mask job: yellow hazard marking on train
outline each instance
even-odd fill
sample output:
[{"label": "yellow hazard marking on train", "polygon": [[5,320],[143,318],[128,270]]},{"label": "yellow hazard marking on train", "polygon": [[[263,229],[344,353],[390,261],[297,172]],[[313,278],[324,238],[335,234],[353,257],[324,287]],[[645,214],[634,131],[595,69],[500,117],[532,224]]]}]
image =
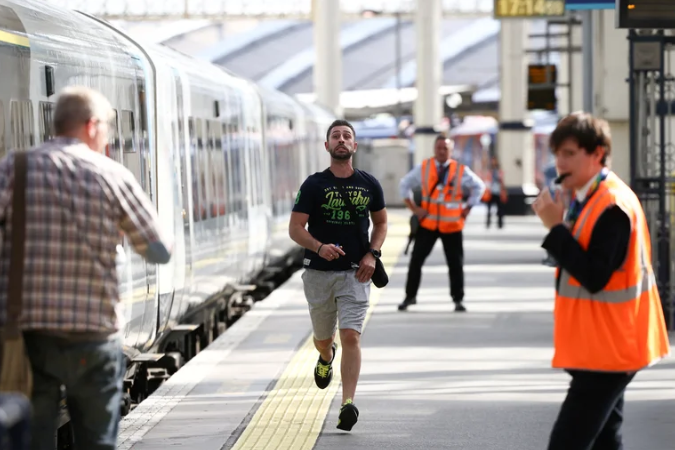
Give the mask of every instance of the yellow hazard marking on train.
[{"label": "yellow hazard marking on train", "polygon": [[27,47],[30,47],[30,43],[28,38],[21,36],[17,34],[4,31],[0,30],[0,42],[4,42],[15,45]]},{"label": "yellow hazard marking on train", "polygon": [[[333,379],[329,387],[323,390],[317,388],[314,381],[314,369],[318,355],[314,347],[311,335],[291,360],[273,389],[265,399],[231,450],[247,450],[264,448],[279,450],[312,450],[319,436],[333,399],[341,383],[340,366],[342,352],[338,351],[333,364]],[[383,255],[382,260],[388,273],[392,272],[401,255],[406,243],[409,230],[408,218],[398,215],[390,214],[387,238],[382,250]],[[384,290],[371,286],[370,305],[363,324],[364,329]]]}]

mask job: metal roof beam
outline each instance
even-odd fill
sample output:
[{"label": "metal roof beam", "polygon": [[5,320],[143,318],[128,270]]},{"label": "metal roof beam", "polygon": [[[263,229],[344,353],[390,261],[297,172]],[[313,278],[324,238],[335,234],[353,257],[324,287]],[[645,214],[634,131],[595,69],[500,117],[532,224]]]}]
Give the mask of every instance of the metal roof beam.
[{"label": "metal roof beam", "polygon": [[[224,20],[247,19],[259,19],[312,20],[312,2],[318,0],[49,0],[51,4],[84,12],[106,20],[145,21],[158,21],[192,19]],[[392,17],[399,15],[405,19],[414,19],[417,0],[341,0],[342,20],[361,19],[371,16]],[[444,17],[481,17],[492,16],[494,0],[442,0]]]}]

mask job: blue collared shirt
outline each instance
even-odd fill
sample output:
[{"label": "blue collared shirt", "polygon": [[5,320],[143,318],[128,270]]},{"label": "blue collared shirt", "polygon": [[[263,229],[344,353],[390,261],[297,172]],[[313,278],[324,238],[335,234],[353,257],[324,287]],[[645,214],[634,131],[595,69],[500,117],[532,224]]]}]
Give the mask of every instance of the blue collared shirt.
[{"label": "blue collared shirt", "polygon": [[[475,174],[468,166],[464,166],[463,175],[461,181],[462,192],[469,192],[470,194],[467,200],[467,206],[472,207],[479,203],[486,188],[485,184],[482,179]],[[401,198],[405,199],[410,197],[411,190],[420,190],[422,185],[421,164],[418,164],[407,174],[402,178],[399,185]],[[447,160],[443,165],[436,161],[437,171],[450,164],[451,160]],[[447,184],[447,178],[450,172],[446,172],[443,182],[443,184]]]}]

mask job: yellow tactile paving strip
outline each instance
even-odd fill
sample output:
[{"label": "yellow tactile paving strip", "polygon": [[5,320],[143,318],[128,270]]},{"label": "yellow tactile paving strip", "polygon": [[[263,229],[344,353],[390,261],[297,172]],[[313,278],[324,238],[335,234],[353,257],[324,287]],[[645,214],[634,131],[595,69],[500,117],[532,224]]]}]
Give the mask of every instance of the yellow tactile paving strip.
[{"label": "yellow tactile paving strip", "polygon": [[[340,386],[340,364],[342,352],[338,351],[333,364],[333,379],[330,386],[324,390],[318,389],[314,382],[313,372],[318,354],[314,348],[311,335],[295,355],[279,379],[275,387],[266,398],[231,450],[311,450],[314,446],[329,411],[330,405]],[[388,235],[383,248],[383,264],[390,275],[406,244],[409,231],[408,217],[392,214],[389,219]],[[370,306],[365,319],[364,329],[384,290],[371,286]]]}]

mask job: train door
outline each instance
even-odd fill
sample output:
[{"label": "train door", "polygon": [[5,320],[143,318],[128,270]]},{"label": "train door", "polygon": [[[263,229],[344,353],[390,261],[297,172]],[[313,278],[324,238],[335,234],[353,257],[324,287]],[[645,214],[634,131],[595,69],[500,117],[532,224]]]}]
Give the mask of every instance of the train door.
[{"label": "train door", "polygon": [[[217,212],[218,196],[215,187],[216,170],[215,163],[213,156],[215,143],[214,126],[214,121],[209,119],[204,119],[204,128],[202,152],[200,156],[202,166],[204,195],[205,204],[207,205],[204,218],[207,229],[208,245],[208,250],[209,271],[213,270],[213,264],[218,253],[219,249],[218,216]],[[213,98],[208,98],[208,102],[212,104]]]},{"label": "train door", "polygon": [[[154,132],[152,124],[156,122],[154,103],[152,99],[152,93],[148,92],[149,88],[146,84],[147,69],[144,69],[144,76],[138,79],[139,128],[140,148],[140,166],[144,177],[143,189],[155,206],[157,202],[155,185],[156,181],[156,159],[153,149],[156,141],[150,137]],[[158,307],[157,264],[146,262],[147,297],[146,304],[146,316],[144,320],[143,330],[148,334],[148,338],[152,338],[157,328]]]},{"label": "train door", "polygon": [[237,140],[239,125],[239,117],[238,112],[240,107],[236,95],[236,91],[227,89],[226,122],[223,126],[226,146],[225,157],[226,164],[228,193],[227,200],[227,253],[232,275],[238,279],[242,269],[240,262],[241,260],[240,234],[239,230],[242,192],[241,187],[242,176],[240,170],[240,146]]},{"label": "train door", "polygon": [[187,152],[183,161],[186,169],[189,182],[188,193],[189,191],[189,212],[192,229],[192,236],[190,250],[191,256],[193,263],[191,265],[194,271],[191,285],[196,286],[197,271],[194,262],[199,260],[199,252],[201,248],[202,235],[201,218],[201,205],[199,193],[199,179],[198,140],[197,132],[196,128],[198,124],[194,117],[190,116],[188,120],[188,127],[189,145]]},{"label": "train door", "polygon": [[[193,197],[195,200],[196,212],[194,218],[195,224],[196,248],[194,254],[196,260],[200,262],[205,259],[204,254],[205,250],[208,251],[209,240],[207,226],[208,208],[206,192],[206,180],[203,161],[205,140],[204,137],[204,122],[202,118],[196,117],[193,126],[194,139],[192,160],[193,192]],[[200,264],[196,274],[197,279],[196,284],[198,289],[203,280],[204,265]]]},{"label": "train door", "polygon": [[[230,155],[229,150],[229,132],[227,123],[221,123],[221,148],[220,148],[223,167],[223,182],[224,196],[223,200],[224,208],[224,213],[221,233],[223,241],[223,256],[228,267],[231,267],[231,254],[230,247],[232,234],[231,233],[231,209],[232,205],[231,198],[232,187]],[[225,116],[227,121],[227,113]]]},{"label": "train door", "polygon": [[255,233],[256,224],[255,219],[256,215],[255,206],[255,202],[257,178],[259,174],[254,166],[255,162],[255,156],[253,150],[253,123],[251,99],[247,92],[244,92],[241,103],[242,123],[241,131],[244,168],[243,172],[246,189],[245,203],[246,227],[246,233],[248,240],[246,255],[248,263],[246,269],[247,274],[251,272],[255,266],[254,252],[256,245],[254,241],[257,237]]},{"label": "train door", "polygon": [[[174,237],[173,255],[168,264],[156,266],[158,271],[158,302],[157,321],[158,333],[164,332],[171,324],[172,312],[179,308],[183,292],[185,275],[183,223],[182,210],[179,148],[180,144],[177,83],[179,76],[168,66],[163,66],[157,79],[156,88],[157,94],[156,146],[155,160],[156,176],[155,184],[163,187],[156,191],[159,216],[163,226],[170,229]],[[163,64],[164,60],[158,59],[155,64]]]},{"label": "train door", "polygon": [[212,177],[212,201],[214,205],[214,228],[217,245],[216,257],[218,266],[216,269],[219,275],[223,275],[224,253],[225,238],[223,233],[224,211],[224,198],[226,194],[224,184],[224,165],[222,159],[222,128],[219,120],[212,120],[210,123],[210,136],[209,138],[211,142],[209,155],[209,159]]},{"label": "train door", "polygon": [[[147,162],[145,158],[148,150],[142,138],[143,130],[147,130],[147,125],[141,125],[147,116],[142,112],[146,105],[140,93],[143,87],[142,72],[139,72],[136,81],[137,85],[130,86],[132,94],[129,99],[132,103],[134,110],[122,110],[120,114],[123,149],[123,163],[134,175],[146,194],[153,200],[148,173]],[[134,251],[128,251],[127,255],[131,261],[131,267],[133,283],[132,320],[131,328],[138,332],[138,343],[143,344],[154,333],[154,329],[148,329],[146,325],[154,316],[151,311],[155,309],[154,286],[151,290],[151,283],[148,277],[148,265],[144,259]]]},{"label": "train door", "polygon": [[[127,334],[127,344],[134,346],[138,343],[138,334],[141,330],[148,290],[146,268],[144,259],[133,250],[127,238],[125,238],[125,252],[127,260],[127,269],[131,282],[129,288],[131,293],[130,297],[129,311],[127,311],[129,332],[133,330],[136,336]],[[136,117],[135,112],[129,109],[121,109],[119,113],[123,164],[134,174],[138,182],[142,184],[142,177],[140,167],[139,147],[137,134]]]},{"label": "train door", "polygon": [[177,116],[176,130],[177,136],[177,150],[174,154],[174,163],[179,174],[180,190],[182,205],[182,228],[184,247],[184,271],[183,287],[180,293],[176,290],[172,314],[181,315],[185,307],[183,300],[191,295],[193,287],[193,254],[192,250],[194,246],[193,223],[191,212],[191,195],[189,169],[187,156],[189,149],[189,140],[186,115],[187,107],[186,99],[188,92],[179,72],[174,67],[173,71],[175,80]]},{"label": "train door", "polygon": [[232,240],[232,253],[234,253],[237,266],[236,276],[239,278],[247,269],[242,262],[247,260],[248,245],[246,208],[247,196],[246,169],[244,139],[245,132],[242,114],[242,102],[238,91],[230,91],[229,140],[230,147],[229,151],[232,171]]},{"label": "train door", "polygon": [[224,121],[220,124],[222,137],[221,142],[222,148],[220,149],[221,153],[223,168],[223,182],[224,196],[223,200],[224,206],[224,215],[222,224],[223,248],[223,256],[225,260],[227,268],[227,273],[232,273],[235,252],[231,251],[232,240],[233,200],[233,187],[230,134],[231,111],[230,104],[230,96],[229,89],[226,89],[223,105],[223,113]]},{"label": "train door", "polygon": [[[130,335],[131,331],[138,320],[135,320],[134,313],[140,314],[143,312],[133,311],[136,306],[134,302],[134,281],[131,262],[128,255],[132,254],[128,240],[125,236],[120,242],[117,247],[116,269],[118,281],[120,302],[125,308],[125,328],[124,332],[125,344],[135,345],[137,340],[135,336]],[[120,164],[124,164],[124,145],[120,128],[120,111],[117,109],[113,109],[113,116],[109,125],[109,142],[106,151],[107,156]]]}]

